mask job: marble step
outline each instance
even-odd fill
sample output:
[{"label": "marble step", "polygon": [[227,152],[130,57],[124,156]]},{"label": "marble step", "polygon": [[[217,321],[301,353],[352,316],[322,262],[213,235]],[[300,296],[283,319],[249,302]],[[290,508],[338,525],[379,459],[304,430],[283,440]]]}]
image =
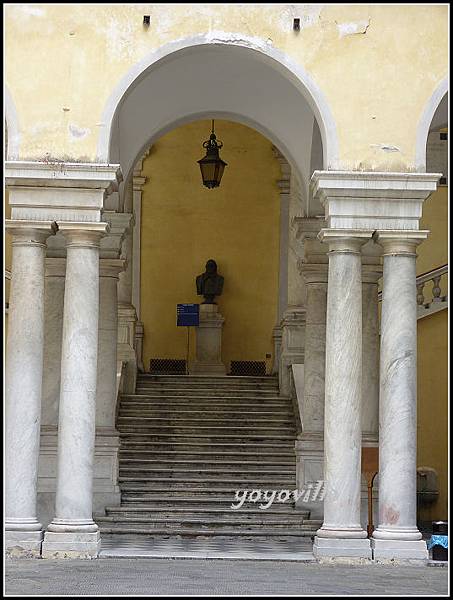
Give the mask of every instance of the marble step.
[{"label": "marble step", "polygon": [[222,451],[248,452],[246,451],[259,452],[263,451],[274,452],[294,453],[294,439],[288,440],[269,440],[263,439],[259,442],[254,441],[250,442],[241,439],[238,443],[227,439],[218,443],[213,443],[203,439],[199,439],[195,436],[191,438],[188,442],[181,441],[169,442],[165,440],[160,442],[151,441],[148,439],[143,442],[136,443],[133,438],[126,436],[121,441],[121,449],[147,449],[182,450],[184,451],[189,449],[199,451],[212,451],[217,450]]},{"label": "marble step", "polygon": [[160,398],[170,400],[189,400],[193,401],[198,398],[202,400],[236,400],[244,401],[249,398],[254,401],[268,402],[272,401],[289,404],[291,399],[285,396],[278,395],[278,392],[272,392],[266,393],[249,391],[239,392],[232,391],[229,393],[222,391],[214,392],[210,390],[203,391],[195,390],[191,394],[184,390],[176,390],[175,393],[164,393],[158,390],[149,390],[137,387],[135,391],[121,394],[121,398],[127,398],[135,395],[136,396],[150,398]]},{"label": "marble step", "polygon": [[143,527],[131,526],[110,523],[109,525],[104,525],[100,527],[101,534],[117,534],[150,535],[154,536],[161,535],[167,536],[172,535],[184,537],[192,537],[231,536],[235,537],[240,536],[244,538],[252,537],[257,541],[261,541],[266,542],[269,537],[278,540],[285,541],[285,538],[301,538],[301,543],[304,538],[312,538],[315,534],[315,530],[285,530],[283,534],[279,529],[273,528],[266,529],[261,526],[255,531],[251,531],[244,528],[221,528],[223,529],[209,528],[168,528],[154,529],[144,525]]},{"label": "marble step", "polygon": [[232,412],[239,415],[257,414],[266,413],[287,415],[292,413],[293,409],[288,403],[268,402],[264,402],[258,401],[252,404],[248,402],[231,402],[227,400],[220,402],[213,402],[212,400],[200,401],[183,400],[181,401],[153,400],[144,396],[140,397],[134,396],[122,400],[120,406],[120,410],[144,410],[181,412],[191,412],[207,414],[211,413],[227,413]]},{"label": "marble step", "polygon": [[249,425],[242,425],[240,421],[225,425],[208,425],[185,423],[184,420],[175,424],[165,424],[151,420],[145,419],[140,420],[135,417],[130,418],[124,417],[119,417],[117,427],[119,431],[141,430],[146,429],[147,431],[172,429],[177,432],[209,433],[207,432],[218,433],[235,431],[246,434],[249,432],[254,433],[273,433],[277,431],[290,432],[294,432],[294,426],[283,424],[270,425],[266,424],[255,424],[255,422]]},{"label": "marble step", "polygon": [[143,420],[151,422],[153,420],[159,423],[167,421],[179,423],[196,424],[223,423],[230,424],[242,423],[247,425],[256,423],[260,425],[267,424],[276,424],[293,425],[294,419],[288,414],[274,414],[267,412],[263,414],[249,412],[240,414],[236,413],[228,414],[212,411],[208,412],[204,411],[181,413],[175,410],[159,411],[148,409],[143,410],[137,409],[125,409],[124,407],[119,410],[119,419],[128,420],[132,421],[132,419],[139,421]]},{"label": "marble step", "polygon": [[225,458],[218,460],[210,458],[201,460],[185,459],[181,457],[175,459],[155,458],[157,457],[148,458],[126,457],[120,453],[120,462],[121,468],[126,469],[156,468],[170,470],[192,470],[198,467],[207,468],[212,471],[217,468],[232,470],[239,468],[243,470],[253,469],[256,470],[265,469],[261,472],[270,471],[278,471],[285,469],[294,471],[296,463],[295,457],[293,460],[284,460],[282,459],[273,461],[265,460],[234,460]]},{"label": "marble step", "polygon": [[129,432],[124,432],[120,434],[120,440],[122,445],[123,440],[132,441],[140,445],[143,442],[169,442],[167,443],[179,442],[190,443],[207,442],[211,445],[221,444],[224,442],[233,442],[239,446],[242,442],[249,443],[255,441],[260,441],[291,442],[294,444],[294,435],[268,435],[260,434],[254,435],[250,434],[246,435],[208,434],[195,434],[173,433],[148,434]]},{"label": "marble step", "polygon": [[[214,487],[212,483],[209,488],[191,487],[187,485],[174,489],[170,489],[165,485],[160,486],[156,485],[146,488],[129,483],[122,487],[121,496],[121,506],[151,505],[170,506],[186,506],[191,505],[191,507],[213,506],[213,502],[216,506],[222,506],[230,508],[232,503],[237,502],[236,497],[236,492],[238,489],[242,491],[246,490],[250,492],[254,489],[261,489],[263,493],[267,490],[273,490],[275,486],[264,486],[260,487],[244,486],[238,488],[224,487]],[[285,506],[292,506],[294,503],[294,498],[292,494],[287,502],[282,502],[278,505]],[[277,487],[277,493],[282,489],[287,489],[292,493],[296,488],[295,484],[294,486]]]},{"label": "marble step", "polygon": [[160,529],[164,527],[169,529],[180,528],[214,529],[221,531],[226,529],[237,528],[248,531],[261,531],[264,526],[269,527],[278,531],[313,531],[312,525],[303,525],[302,520],[296,521],[286,521],[285,519],[269,518],[264,517],[260,519],[244,521],[239,519],[234,520],[230,520],[219,517],[216,518],[212,517],[208,518],[182,517],[155,518],[152,520],[146,518],[119,516],[99,516],[95,520],[98,525],[115,526],[126,526],[143,527],[151,529],[155,528]]},{"label": "marble step", "polygon": [[165,491],[169,494],[173,492],[178,493],[188,491],[195,492],[203,495],[207,493],[212,495],[218,492],[228,494],[234,499],[237,490],[250,490],[254,489],[269,490],[278,490],[285,489],[291,491],[296,489],[296,483],[295,478],[287,477],[283,477],[277,480],[267,477],[266,479],[248,478],[243,476],[239,477],[229,477],[225,475],[207,479],[206,477],[200,478],[174,477],[136,477],[122,476],[118,477],[119,486],[122,494],[133,491],[144,492],[150,492]]},{"label": "marble step", "polygon": [[210,475],[226,472],[230,475],[232,473],[256,474],[260,475],[280,473],[281,474],[295,474],[295,463],[287,465],[278,464],[274,465],[267,465],[265,462],[261,463],[236,463],[230,464],[220,461],[216,463],[191,463],[165,462],[159,461],[159,464],[147,462],[131,462],[121,461],[120,466],[120,471],[131,473],[153,474],[156,473],[184,473],[189,474],[196,473]]},{"label": "marble step", "polygon": [[193,383],[204,382],[209,382],[211,385],[217,382],[224,383],[230,382],[253,383],[273,383],[274,385],[278,385],[278,381],[277,376],[239,376],[207,375],[156,375],[149,373],[138,373],[137,379],[141,381],[153,381],[157,383],[169,383],[177,381]]},{"label": "marble step", "polygon": [[138,462],[143,461],[180,463],[203,464],[207,463],[212,464],[223,462],[227,464],[242,464],[245,460],[247,463],[260,464],[295,464],[295,458],[294,451],[282,452],[263,451],[247,452],[222,451],[184,450],[168,450],[157,448],[155,450],[139,449],[132,449],[120,448],[119,455],[120,460]]},{"label": "marble step", "polygon": [[202,525],[214,526],[219,525],[232,525],[240,527],[249,525],[262,526],[273,526],[300,527],[312,529],[315,526],[306,522],[302,516],[298,515],[288,515],[285,513],[279,513],[267,514],[267,511],[261,511],[261,515],[249,514],[237,514],[236,511],[230,510],[231,515],[225,512],[221,513],[212,513],[208,512],[200,513],[193,511],[178,512],[174,513],[168,510],[164,512],[154,513],[153,512],[136,514],[132,511],[122,512],[114,511],[110,511],[105,515],[98,515],[93,518],[98,524],[110,522],[121,523],[136,523],[153,525],[170,523],[184,525],[188,523],[196,523]]},{"label": "marble step", "polygon": [[107,507],[105,509],[106,515],[126,515],[148,517],[160,516],[181,514],[187,516],[211,515],[220,516],[227,516],[232,514],[246,518],[255,516],[270,515],[286,516],[290,518],[294,517],[298,519],[302,519],[309,524],[316,524],[318,521],[309,520],[309,511],[296,510],[292,507],[286,504],[279,504],[275,501],[270,508],[264,510],[257,508],[259,502],[255,504],[251,503],[247,503],[239,509],[233,511],[230,506],[226,507],[222,506],[213,506],[201,507],[196,505],[192,506],[186,505],[182,506],[171,504],[161,506],[157,503],[155,505],[136,506],[126,505]]},{"label": "marble step", "polygon": [[[188,488],[181,492],[177,492],[169,498],[165,487],[162,491],[156,490],[152,492],[144,492],[131,490],[122,493],[121,508],[127,510],[139,508],[145,510],[155,509],[170,510],[174,510],[178,509],[185,510],[208,510],[216,508],[227,511],[231,510],[231,504],[235,501],[235,491],[230,489],[225,492],[220,492],[216,495],[211,493],[207,494],[205,489],[201,491],[197,489],[193,492]],[[277,511],[288,511],[295,510],[292,496],[288,501],[279,503],[274,502],[272,506],[272,510]],[[241,512],[247,512],[250,510],[256,510],[256,504],[247,502],[240,509]]]}]

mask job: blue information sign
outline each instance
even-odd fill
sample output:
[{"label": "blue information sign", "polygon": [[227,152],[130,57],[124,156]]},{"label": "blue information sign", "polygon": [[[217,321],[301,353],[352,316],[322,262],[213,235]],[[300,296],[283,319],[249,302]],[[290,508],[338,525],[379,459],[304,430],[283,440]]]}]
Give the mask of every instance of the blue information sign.
[{"label": "blue information sign", "polygon": [[177,304],[177,326],[199,326],[199,304]]}]

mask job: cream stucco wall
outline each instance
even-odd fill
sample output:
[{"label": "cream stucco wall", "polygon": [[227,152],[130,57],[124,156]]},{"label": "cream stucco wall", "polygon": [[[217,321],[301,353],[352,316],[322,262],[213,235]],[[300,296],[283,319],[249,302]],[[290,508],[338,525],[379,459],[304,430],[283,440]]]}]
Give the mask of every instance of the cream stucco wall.
[{"label": "cream stucco wall", "polygon": [[[223,294],[217,299],[220,311],[224,318],[222,353],[223,360],[229,371],[230,360],[248,360],[267,361],[268,371],[272,364],[272,330],[276,323],[278,290],[280,198],[277,182],[281,175],[280,166],[272,151],[272,144],[258,133],[240,124],[215,120],[216,136],[225,144],[220,155],[228,163],[220,187],[210,190],[203,186],[198,161],[206,154],[201,144],[210,136],[211,121],[199,121],[172,131],[155,144],[144,161],[142,173],[147,177],[142,198],[141,235],[141,319],[144,325],[144,365],[148,370],[150,358],[186,358],[187,329],[176,325],[176,303],[200,303],[204,299],[196,294],[195,277],[204,271],[206,260],[214,258],[225,281]],[[195,332],[191,331],[191,358],[195,347]]]},{"label": "cream stucco wall", "polygon": [[[250,48],[283,57],[287,63],[304,72],[323,96],[336,124],[339,158],[336,169],[413,170],[415,163],[417,127],[428,101],[448,71],[448,5],[397,5],[181,4],[102,4],[10,4],[5,7],[6,82],[17,113],[21,158],[44,159],[46,155],[67,160],[95,161],[100,131],[108,125],[101,118],[112,91],[133,66],[156,50],[202,36],[208,40]],[[301,32],[293,32],[293,17],[301,18]],[[151,16],[150,28],[143,28],[143,13]],[[284,104],[274,110],[284,110]]]}]

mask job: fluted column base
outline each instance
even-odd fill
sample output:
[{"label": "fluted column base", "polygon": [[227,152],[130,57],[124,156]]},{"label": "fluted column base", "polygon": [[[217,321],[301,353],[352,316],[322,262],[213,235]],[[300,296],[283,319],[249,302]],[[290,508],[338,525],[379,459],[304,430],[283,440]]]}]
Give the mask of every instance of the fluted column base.
[{"label": "fluted column base", "polygon": [[54,519],[45,533],[42,545],[42,558],[96,558],[99,554],[101,546],[101,542],[100,533],[98,527],[94,521],[84,521],[80,520],[68,521],[60,519]]},{"label": "fluted column base", "polygon": [[337,558],[358,559],[372,559],[372,555],[369,538],[356,538],[322,537],[316,536],[313,547],[313,553],[316,559],[333,559]]},{"label": "fluted column base", "polygon": [[377,539],[373,537],[371,540],[371,546],[374,560],[383,562],[385,561],[406,560],[427,561],[429,557],[426,542],[422,540],[392,539]]}]

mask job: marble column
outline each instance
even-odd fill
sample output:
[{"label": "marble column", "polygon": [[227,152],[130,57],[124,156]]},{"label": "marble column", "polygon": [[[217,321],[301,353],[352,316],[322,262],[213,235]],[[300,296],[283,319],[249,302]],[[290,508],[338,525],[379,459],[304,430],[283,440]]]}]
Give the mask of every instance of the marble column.
[{"label": "marble column", "polygon": [[100,547],[100,536],[98,528],[92,518],[93,486],[93,465],[94,461],[99,305],[99,254],[100,240],[109,227],[104,223],[68,223],[60,224],[60,229],[65,236],[67,253],[65,287],[61,369],[61,387],[59,413],[57,484],[56,499],[56,515],[46,531],[42,547],[42,558],[75,557],[97,557]]},{"label": "marble column", "polygon": [[416,248],[428,235],[428,231],[389,231],[377,230],[374,235],[375,239],[383,248],[383,288],[381,324],[379,429],[379,524],[373,535],[372,543],[374,558],[378,560],[405,559],[428,559],[428,551],[416,524],[416,471],[417,423],[416,419],[417,361]]},{"label": "marble column", "polygon": [[382,267],[378,264],[362,264],[362,271],[362,440],[365,445],[378,446],[379,408],[379,326],[378,303],[378,281],[382,276]]},{"label": "marble column", "polygon": [[[295,444],[297,485],[298,489],[302,489],[310,482],[323,480],[323,460],[324,450],[323,433],[324,427],[325,363],[326,320],[328,267],[327,262],[317,264],[301,263],[299,269],[305,281],[307,291],[305,337],[304,383],[301,395],[300,411],[302,426],[302,431],[298,436]],[[310,510],[311,519],[322,519],[323,513],[323,506],[319,501],[310,503],[304,502],[297,503],[301,509]]]},{"label": "marble column", "polygon": [[106,428],[115,431],[115,417],[117,377],[117,351],[118,329],[118,286],[119,274],[125,269],[125,261],[120,259],[100,259],[99,288],[99,324],[98,357],[96,396],[96,426]]},{"label": "marble column", "polygon": [[45,258],[45,305],[44,309],[45,319],[44,344],[44,366],[42,392],[42,426],[47,427],[54,427],[56,432],[58,421],[58,410],[60,391],[61,352],[63,321],[66,258]]},{"label": "marble column", "polygon": [[12,257],[10,302],[6,356],[5,461],[6,465],[5,482],[6,501],[5,542],[7,553],[14,555],[39,555],[43,536],[42,527],[37,518],[37,487],[43,367],[44,307],[44,280],[46,239],[57,231],[56,223],[11,220],[6,222],[6,228],[12,235]]},{"label": "marble column", "polygon": [[326,333],[324,443],[324,475],[326,490],[324,501],[324,521],[316,536],[313,551],[317,558],[345,557],[371,558],[370,544],[360,522],[361,468],[361,418],[362,384],[362,293],[361,270],[361,247],[371,236],[371,232],[359,230],[342,230],[322,229],[318,237],[329,244],[329,255]]}]

